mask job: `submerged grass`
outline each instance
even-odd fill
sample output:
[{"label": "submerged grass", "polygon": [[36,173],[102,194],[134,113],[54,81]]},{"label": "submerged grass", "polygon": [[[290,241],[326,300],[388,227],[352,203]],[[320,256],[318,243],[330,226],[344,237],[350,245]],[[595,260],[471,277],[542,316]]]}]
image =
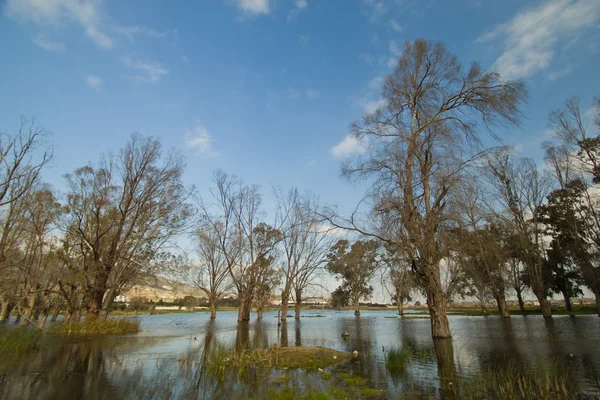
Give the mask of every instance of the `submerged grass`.
[{"label": "submerged grass", "polygon": [[352,354],[321,347],[279,347],[249,350],[245,349],[238,351],[216,343],[209,351],[207,361],[207,373],[220,379],[224,379],[229,372],[236,371],[240,375],[252,367],[259,367],[291,369],[301,368],[310,371],[321,369],[353,357]]},{"label": "submerged grass", "polygon": [[35,349],[41,336],[42,331],[33,327],[20,327],[18,328],[9,328],[0,330],[0,355],[22,354]]},{"label": "submerged grass", "polygon": [[467,399],[484,399],[488,398],[501,399],[567,399],[578,398],[577,390],[574,379],[569,378],[568,374],[556,364],[541,364],[533,369],[525,371],[514,363],[506,363],[499,369],[495,368],[469,376],[460,380],[457,390],[461,397]]},{"label": "submerged grass", "polygon": [[135,333],[139,332],[140,321],[138,319],[120,318],[113,318],[99,319],[86,319],[80,322],[64,322],[52,324],[49,329],[49,333],[60,334],[87,335],[110,334],[122,334]]}]

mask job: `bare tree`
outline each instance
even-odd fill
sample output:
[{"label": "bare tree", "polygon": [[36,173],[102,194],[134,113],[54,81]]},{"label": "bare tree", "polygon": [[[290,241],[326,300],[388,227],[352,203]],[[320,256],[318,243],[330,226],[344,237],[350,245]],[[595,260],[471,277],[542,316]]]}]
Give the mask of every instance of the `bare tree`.
[{"label": "bare tree", "polygon": [[287,320],[288,305],[290,297],[294,295],[296,307],[296,319],[300,318],[300,310],[303,292],[312,282],[316,277],[319,269],[325,261],[325,257],[332,243],[331,229],[323,224],[323,220],[318,213],[320,207],[317,200],[309,194],[301,196],[296,188],[292,188],[287,194],[277,193],[278,203],[278,218],[281,222],[282,238],[281,244],[282,250],[282,261],[280,265],[280,272],[282,283],[281,303],[282,309],[281,320]]},{"label": "bare tree", "polygon": [[65,215],[62,225],[65,235],[65,247],[76,252],[76,256],[69,259],[71,271],[76,271],[80,276],[88,318],[107,315],[115,297],[145,274],[155,272],[157,264],[152,262],[160,255],[168,241],[184,231],[190,208],[187,202],[188,194],[181,181],[184,165],[181,156],[175,153],[164,155],[159,140],[134,134],[118,155],[109,155],[102,158],[98,166],[89,166],[77,169],[73,174],[67,174],[66,178],[69,189]]},{"label": "bare tree", "polygon": [[550,184],[548,176],[539,172],[534,162],[530,159],[518,159],[505,155],[498,155],[489,160],[490,177],[495,191],[495,198],[499,212],[497,216],[507,224],[513,236],[511,244],[518,246],[520,256],[525,268],[530,287],[538,300],[544,317],[552,317],[550,305],[547,299],[549,289],[544,272],[544,263],[546,251],[544,240],[543,224],[539,219],[539,210],[549,192]]},{"label": "bare tree", "polygon": [[199,208],[200,218],[206,229],[212,229],[217,238],[219,245],[219,249],[225,260],[230,277],[237,293],[240,304],[238,315],[238,321],[246,321],[250,319],[250,313],[257,286],[264,278],[263,273],[267,273],[268,269],[262,268],[281,239],[280,231],[266,224],[262,221],[264,214],[261,209],[262,197],[259,192],[258,186],[245,186],[241,180],[234,176],[230,176],[219,170],[213,174],[213,182],[215,186],[210,192],[212,197],[212,202],[208,203],[203,199],[199,199]]},{"label": "bare tree", "polygon": [[446,255],[441,233],[451,216],[447,204],[460,186],[465,170],[487,153],[480,142],[480,127],[489,128],[495,125],[518,125],[520,114],[519,108],[526,95],[523,83],[508,81],[495,72],[485,72],[475,62],[465,72],[456,57],[448,52],[442,43],[417,40],[405,44],[394,71],[385,81],[382,94],[385,105],[353,125],[352,134],[369,147],[366,156],[344,167],[343,172],[347,178],[368,180],[372,187],[365,203],[370,206],[369,220],[378,224],[365,225],[356,211],[348,220],[332,217],[335,224],[373,236],[399,247],[411,262],[412,267],[427,296],[433,337],[451,337],[446,311],[446,301],[440,275],[440,262]]},{"label": "bare tree", "polygon": [[212,225],[206,224],[200,226],[196,231],[193,237],[196,251],[199,257],[197,261],[191,263],[185,266],[183,270],[183,275],[184,279],[203,291],[207,296],[212,319],[216,319],[216,305],[219,298],[232,288],[232,284],[227,266],[227,260],[224,254],[221,250],[218,232],[223,230],[223,226],[218,226],[217,229],[212,229]]},{"label": "bare tree", "polygon": [[382,260],[383,268],[381,272],[382,285],[396,304],[400,316],[404,316],[404,302],[411,299],[411,294],[415,287],[415,281],[410,266],[410,260],[403,259],[397,250],[392,247],[388,244],[385,248],[385,252]]}]

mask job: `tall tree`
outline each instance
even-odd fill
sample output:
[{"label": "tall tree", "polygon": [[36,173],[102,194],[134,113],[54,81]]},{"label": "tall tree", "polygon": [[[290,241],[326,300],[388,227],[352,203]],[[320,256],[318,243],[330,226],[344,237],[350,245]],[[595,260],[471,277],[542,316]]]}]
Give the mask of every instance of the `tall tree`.
[{"label": "tall tree", "polygon": [[282,252],[280,271],[282,282],[281,304],[282,308],[281,320],[287,319],[288,306],[290,297],[294,296],[296,308],[296,319],[300,318],[300,310],[303,292],[315,279],[332,244],[331,229],[322,223],[322,219],[319,215],[319,205],[317,200],[309,194],[302,196],[294,187],[285,196],[282,192],[277,194],[278,202],[278,218],[281,222],[282,238],[281,244]]},{"label": "tall tree", "polygon": [[185,163],[179,154],[172,152],[164,155],[160,142],[156,139],[134,134],[117,155],[103,156],[97,166],[91,165],[77,169],[74,173],[66,175],[68,187],[66,211],[62,226],[65,232],[65,247],[77,251],[77,257],[71,260],[71,269],[79,274],[83,283],[84,299],[88,317],[107,316],[115,297],[145,274],[155,271],[159,264],[154,262],[160,255],[168,241],[184,231],[191,209],[187,202],[188,194],[181,180]]},{"label": "tall tree", "polygon": [[495,72],[486,72],[475,62],[465,71],[459,61],[442,43],[418,40],[406,43],[394,70],[385,81],[382,94],[384,105],[352,126],[352,135],[368,147],[365,157],[345,166],[342,173],[349,178],[368,180],[372,184],[368,199],[371,211],[366,219],[376,222],[375,226],[365,225],[356,212],[346,222],[334,217],[337,225],[357,230],[398,246],[411,263],[427,296],[433,337],[451,337],[446,311],[447,306],[440,275],[440,263],[447,253],[442,240],[443,227],[451,217],[447,205],[462,182],[464,171],[486,153],[481,143],[480,128],[518,124],[520,116],[519,108],[526,95],[524,84],[505,79]]},{"label": "tall tree", "polygon": [[379,266],[378,253],[379,245],[376,240],[363,241],[359,240],[350,245],[349,240],[339,240],[331,249],[327,257],[328,261],[327,266],[327,270],[342,280],[341,290],[347,291],[354,307],[354,315],[360,316],[360,299],[368,299],[372,295],[373,289],[371,281]]},{"label": "tall tree", "polygon": [[600,200],[597,195],[600,182],[600,98],[595,98],[593,104],[593,123],[596,133],[592,133],[581,112],[578,98],[574,97],[566,100],[563,108],[554,111],[549,115],[550,126],[556,136],[563,140],[558,144],[546,143],[546,160],[559,185],[559,189],[553,193],[555,198],[550,198],[548,206],[558,212],[556,224],[568,227],[561,235],[553,234],[557,245],[567,237],[571,237],[566,241],[576,240],[577,244],[574,248],[576,252],[570,254],[570,259],[575,261],[585,283],[595,295],[598,315],[600,316],[600,251]]},{"label": "tall tree", "polygon": [[512,234],[512,244],[518,247],[521,261],[524,265],[528,283],[539,302],[543,316],[547,318],[552,316],[550,304],[547,298],[549,294],[549,282],[545,273],[546,244],[544,239],[544,227],[540,217],[539,211],[549,191],[550,183],[548,176],[539,172],[533,160],[524,158],[520,159],[504,154],[490,159],[488,163],[492,185],[495,189],[495,197],[498,208],[498,217],[506,223]]}]

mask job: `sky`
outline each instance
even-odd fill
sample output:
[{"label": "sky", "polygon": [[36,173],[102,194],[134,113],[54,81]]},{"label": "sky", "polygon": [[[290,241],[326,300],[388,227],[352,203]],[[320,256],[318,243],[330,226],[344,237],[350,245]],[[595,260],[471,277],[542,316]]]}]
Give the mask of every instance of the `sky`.
[{"label": "sky", "polygon": [[59,190],[64,189],[64,174],[98,159],[101,153],[120,149],[132,132],[161,137],[166,148],[178,148],[188,160],[185,181],[203,191],[209,186],[213,170],[220,169],[263,187],[267,212],[272,204],[271,187],[308,189],[321,196],[323,202],[348,208],[357,202],[366,188],[340,180],[341,161],[365,150],[349,135],[349,125],[379,104],[382,79],[391,72],[404,42],[418,38],[443,41],[465,66],[476,60],[486,69],[495,69],[511,79],[524,79],[530,92],[523,126],[501,134],[527,156],[540,157],[539,144],[548,138],[547,114],[572,95],[581,97],[583,107],[590,107],[592,96],[600,94],[597,69],[600,59],[600,0],[497,1],[375,0],[238,0],[187,2],[150,0],[4,0],[2,4],[0,24],[0,131],[14,134],[23,114],[52,132],[56,158],[43,177]]},{"label": "sky", "polygon": [[583,110],[590,109],[592,97],[600,95],[597,67],[600,63],[600,0],[495,1],[491,0],[208,0],[195,2],[159,0],[0,0],[0,132],[16,133],[22,115],[31,118],[51,132],[55,158],[43,178],[60,191],[65,189],[63,175],[98,159],[101,153],[119,150],[132,132],[161,137],[165,148],[176,148],[186,156],[185,182],[205,193],[216,168],[263,187],[266,212],[274,214],[270,185],[287,189],[293,186],[318,194],[324,203],[351,209],[367,188],[340,179],[340,163],[365,149],[349,135],[349,125],[379,105],[382,80],[391,72],[404,42],[420,38],[444,42],[465,66],[476,60],[487,70],[496,70],[511,79],[523,79],[530,91],[522,127],[500,132],[506,142],[516,146],[520,154],[541,160],[540,144],[549,138],[547,115],[570,96],[580,96]]}]

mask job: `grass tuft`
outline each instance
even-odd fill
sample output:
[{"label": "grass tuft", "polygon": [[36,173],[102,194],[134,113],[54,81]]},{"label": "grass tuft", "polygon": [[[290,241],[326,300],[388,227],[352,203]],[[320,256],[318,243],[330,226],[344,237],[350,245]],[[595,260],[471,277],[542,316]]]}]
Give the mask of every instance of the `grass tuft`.
[{"label": "grass tuft", "polygon": [[31,327],[20,327],[18,328],[8,328],[0,331],[0,355],[21,354],[35,349],[41,336],[41,330]]},{"label": "grass tuft", "polygon": [[86,319],[80,322],[58,323],[51,325],[48,331],[53,334],[74,335],[90,335],[113,334],[126,334],[139,332],[140,321],[136,319],[116,318],[111,318],[103,319],[99,318],[97,319]]}]

